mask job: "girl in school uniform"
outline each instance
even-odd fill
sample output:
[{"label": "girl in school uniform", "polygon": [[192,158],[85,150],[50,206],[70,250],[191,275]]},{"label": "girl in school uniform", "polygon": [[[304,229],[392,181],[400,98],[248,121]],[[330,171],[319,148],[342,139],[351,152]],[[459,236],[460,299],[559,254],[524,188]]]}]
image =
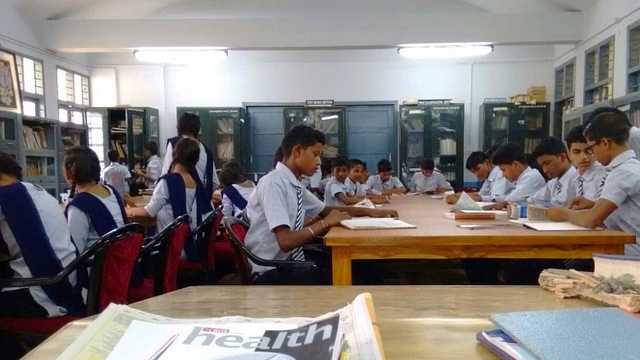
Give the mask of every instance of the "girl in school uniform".
[{"label": "girl in school uniform", "polygon": [[240,217],[247,204],[249,197],[255,188],[255,184],[251,181],[244,178],[244,171],[241,165],[233,161],[226,164],[219,175],[219,179],[224,187],[222,191],[222,213],[226,216],[233,216]]},{"label": "girl in school uniform", "polygon": [[[173,150],[173,158],[169,173],[163,176],[158,180],[148,205],[144,207],[131,207],[127,209],[128,216],[151,218],[155,217],[157,221],[157,231],[159,232],[172,222],[176,218],[185,214],[189,214],[191,230],[195,229],[212,210],[210,198],[203,187],[197,176],[196,166],[200,153],[199,143],[195,140],[190,138],[183,138],[177,142]],[[198,252],[194,243],[186,242],[183,257],[193,261],[198,260]]]},{"label": "girl in school uniform", "polygon": [[110,231],[122,226],[127,222],[123,199],[113,187],[99,184],[100,174],[100,162],[96,153],[88,147],[78,146],[65,151],[63,163],[64,177],[71,187],[75,189],[75,195],[65,210],[71,235],[80,253],[88,246]]}]

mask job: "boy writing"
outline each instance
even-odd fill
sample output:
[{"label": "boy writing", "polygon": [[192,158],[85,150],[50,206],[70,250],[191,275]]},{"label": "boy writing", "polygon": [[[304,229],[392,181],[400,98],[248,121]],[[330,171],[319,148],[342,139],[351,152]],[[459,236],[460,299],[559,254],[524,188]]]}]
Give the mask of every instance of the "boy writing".
[{"label": "boy writing", "polygon": [[576,168],[577,172],[573,180],[573,185],[576,196],[583,196],[592,201],[596,201],[598,197],[598,189],[600,181],[604,175],[605,171],[604,167],[590,154],[584,151],[587,146],[587,142],[583,134],[584,126],[578,125],[571,130],[567,135],[566,141],[570,160]]},{"label": "boy writing", "polygon": [[451,185],[440,171],[435,169],[435,164],[433,159],[423,159],[420,165],[421,171],[414,174],[411,180],[411,191],[423,193],[429,192],[438,193],[442,193],[453,189]]},{"label": "boy writing", "polygon": [[[493,202],[502,201],[510,188],[499,167],[491,163],[490,159],[486,153],[480,151],[476,151],[471,153],[466,162],[466,168],[478,178],[483,183],[481,189],[477,192],[468,194],[474,201],[483,202]],[[446,202],[450,204],[455,204],[460,197],[460,193],[450,195],[446,197]]]},{"label": "boy writing", "polygon": [[[251,224],[246,236],[245,242],[248,249],[256,255],[268,260],[282,260],[290,258],[297,260],[305,260],[301,246],[310,242],[318,235],[351,216],[397,217],[397,211],[350,207],[327,206],[302,186],[299,180],[302,175],[311,176],[320,164],[325,138],[322,132],[305,125],[300,125],[291,129],[285,136],[281,144],[284,156],[283,161],[277,164],[275,169],[263,177],[250,197],[247,211]],[[267,284],[307,284],[317,282],[316,272],[303,269],[293,269],[286,272],[271,268],[252,264],[252,270],[257,276],[256,283]],[[314,216],[320,216],[320,220],[303,228],[303,220],[305,213]]]},{"label": "boy writing", "polygon": [[382,159],[377,163],[378,175],[370,176],[366,182],[369,191],[383,195],[400,194],[406,193],[406,189],[400,180],[396,177],[391,175],[392,166],[390,161],[386,159]]},{"label": "boy writing", "polygon": [[533,155],[544,172],[550,179],[544,187],[527,199],[528,203],[537,204],[550,203],[556,206],[561,205],[567,205],[571,199],[575,198],[575,189],[572,185],[575,177],[576,171],[569,160],[565,145],[559,140],[552,137],[546,137],[538,144],[534,150]]}]

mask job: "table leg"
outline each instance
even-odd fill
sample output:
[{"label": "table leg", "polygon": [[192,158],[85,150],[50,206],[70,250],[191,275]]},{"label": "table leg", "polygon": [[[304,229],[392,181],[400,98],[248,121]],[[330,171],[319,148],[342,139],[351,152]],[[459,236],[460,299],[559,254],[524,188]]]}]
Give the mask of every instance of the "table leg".
[{"label": "table leg", "polygon": [[350,251],[349,247],[338,247],[332,247],[332,267],[333,285],[352,285],[352,275],[351,260]]}]

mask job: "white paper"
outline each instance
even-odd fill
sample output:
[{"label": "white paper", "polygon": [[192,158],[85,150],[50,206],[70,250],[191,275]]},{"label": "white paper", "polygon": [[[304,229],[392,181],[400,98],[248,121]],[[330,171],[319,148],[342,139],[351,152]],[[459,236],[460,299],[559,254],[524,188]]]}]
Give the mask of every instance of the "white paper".
[{"label": "white paper", "polygon": [[451,212],[453,212],[461,210],[476,210],[480,211],[483,210],[481,205],[480,205],[471,198],[468,194],[463,192],[460,197],[456,203],[456,204],[451,207]]},{"label": "white paper", "polygon": [[353,219],[343,220],[339,223],[343,226],[351,230],[360,230],[383,229],[400,229],[417,228],[417,226],[405,222],[400,220],[387,218],[355,218]]},{"label": "white paper", "polygon": [[557,222],[538,220],[529,220],[525,218],[521,218],[516,220],[509,220],[514,223],[519,223],[529,228],[539,231],[602,231],[604,228],[593,228],[593,229],[584,227],[568,222]]}]

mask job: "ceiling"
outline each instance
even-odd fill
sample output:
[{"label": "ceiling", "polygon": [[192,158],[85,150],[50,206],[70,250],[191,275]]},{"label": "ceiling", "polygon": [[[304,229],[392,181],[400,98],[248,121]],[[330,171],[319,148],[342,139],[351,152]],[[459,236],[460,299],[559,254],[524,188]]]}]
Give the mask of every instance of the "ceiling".
[{"label": "ceiling", "polygon": [[583,33],[583,13],[595,4],[596,0],[210,0],[4,0],[22,15],[44,47],[59,52],[119,52],[142,47],[223,47],[235,50],[364,49],[390,48],[407,43],[488,41],[500,45],[529,45],[574,44],[580,41]]}]

